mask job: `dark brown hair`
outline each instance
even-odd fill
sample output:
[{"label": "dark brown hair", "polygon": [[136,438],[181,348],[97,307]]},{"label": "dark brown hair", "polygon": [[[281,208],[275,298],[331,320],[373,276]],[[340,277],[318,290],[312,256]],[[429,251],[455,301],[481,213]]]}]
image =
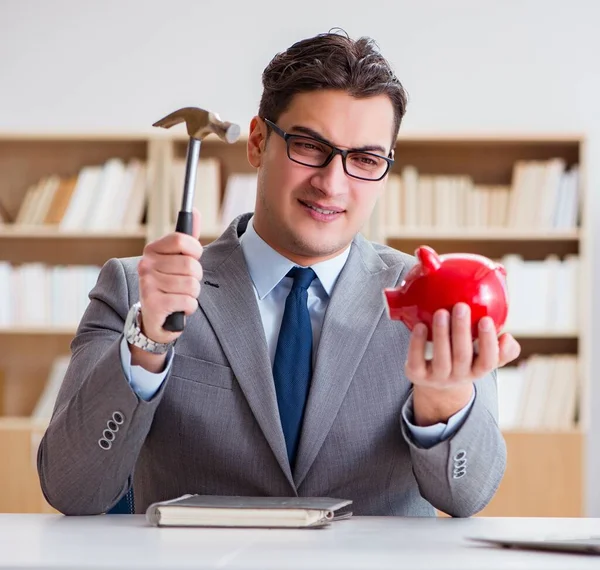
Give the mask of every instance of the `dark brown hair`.
[{"label": "dark brown hair", "polygon": [[394,107],[395,117],[392,135],[392,145],[395,144],[401,122],[406,110],[407,94],[388,62],[379,52],[376,43],[371,38],[362,37],[357,40],[350,39],[347,34],[331,31],[295,43],[285,51],[276,55],[264,70],[262,75],[263,91],[259,107],[259,115],[275,122],[288,107],[293,97],[298,93],[324,89],[342,90],[355,97],[362,98],[384,94],[389,97]]}]

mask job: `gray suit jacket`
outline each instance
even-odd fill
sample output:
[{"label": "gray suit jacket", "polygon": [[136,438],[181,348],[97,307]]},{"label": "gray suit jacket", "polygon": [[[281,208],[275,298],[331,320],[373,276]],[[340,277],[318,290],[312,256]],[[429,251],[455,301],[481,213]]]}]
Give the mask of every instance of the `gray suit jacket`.
[{"label": "gray suit jacket", "polygon": [[[206,247],[202,259],[204,278],[198,311],[188,319],[186,328],[176,345],[171,369],[157,394],[149,402],[137,398],[123,372],[118,349],[128,308],[138,300],[137,258],[108,261],[102,270],[72,344],[72,358],[49,425],[38,451],[38,470],[43,491],[48,502],[64,514],[93,514],[108,511],[126,491],[128,478],[133,475],[136,512],[142,513],[151,502],[173,498],[186,493],[288,496],[329,496],[353,499],[352,511],[358,515],[434,516],[434,507],[453,516],[469,516],[481,510],[493,496],[505,470],[506,448],[498,427],[495,374],[477,381],[475,402],[462,426],[453,437],[428,449],[420,448],[411,438],[400,416],[412,386],[403,373],[410,333],[402,323],[389,320],[384,309],[382,289],[398,285],[415,258],[357,236],[330,300],[324,320],[295,468],[291,471],[279,419],[273,378],[258,307],[239,241],[250,215],[237,218],[218,240]],[[104,450],[98,443],[116,411],[124,417],[110,449]]]}]

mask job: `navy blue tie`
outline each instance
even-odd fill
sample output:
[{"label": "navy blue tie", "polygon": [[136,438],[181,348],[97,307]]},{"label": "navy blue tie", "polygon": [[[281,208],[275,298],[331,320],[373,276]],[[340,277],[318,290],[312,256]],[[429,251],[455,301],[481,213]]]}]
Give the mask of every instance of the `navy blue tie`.
[{"label": "navy blue tie", "polygon": [[295,267],[286,274],[294,279],[292,289],[287,297],[274,360],[273,371],[280,417],[285,438],[289,461],[293,466],[300,436],[302,421],[312,373],[312,328],[307,304],[308,288],[316,275],[312,269]]}]

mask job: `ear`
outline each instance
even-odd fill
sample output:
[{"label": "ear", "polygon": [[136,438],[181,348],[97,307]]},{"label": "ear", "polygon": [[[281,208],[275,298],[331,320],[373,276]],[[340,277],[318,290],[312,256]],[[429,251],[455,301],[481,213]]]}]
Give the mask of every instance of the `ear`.
[{"label": "ear", "polygon": [[247,156],[248,160],[253,167],[257,168],[261,166],[262,161],[266,146],[267,128],[263,120],[256,116],[251,119],[247,147]]}]

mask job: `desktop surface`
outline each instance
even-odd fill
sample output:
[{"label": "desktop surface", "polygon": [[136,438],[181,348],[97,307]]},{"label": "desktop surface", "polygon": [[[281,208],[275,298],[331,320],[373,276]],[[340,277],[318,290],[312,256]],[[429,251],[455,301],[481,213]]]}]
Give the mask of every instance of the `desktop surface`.
[{"label": "desktop surface", "polygon": [[359,517],[337,521],[324,529],[266,529],[158,528],[150,526],[142,515],[123,515],[76,517],[57,515],[0,514],[0,568],[44,569],[48,568],[107,569],[210,569],[271,570],[322,569],[369,570],[411,568],[422,570],[571,569],[600,568],[599,556],[510,550],[478,544],[468,539],[473,536],[539,535],[556,536],[600,536],[600,519],[471,518],[467,519],[435,518]]}]

